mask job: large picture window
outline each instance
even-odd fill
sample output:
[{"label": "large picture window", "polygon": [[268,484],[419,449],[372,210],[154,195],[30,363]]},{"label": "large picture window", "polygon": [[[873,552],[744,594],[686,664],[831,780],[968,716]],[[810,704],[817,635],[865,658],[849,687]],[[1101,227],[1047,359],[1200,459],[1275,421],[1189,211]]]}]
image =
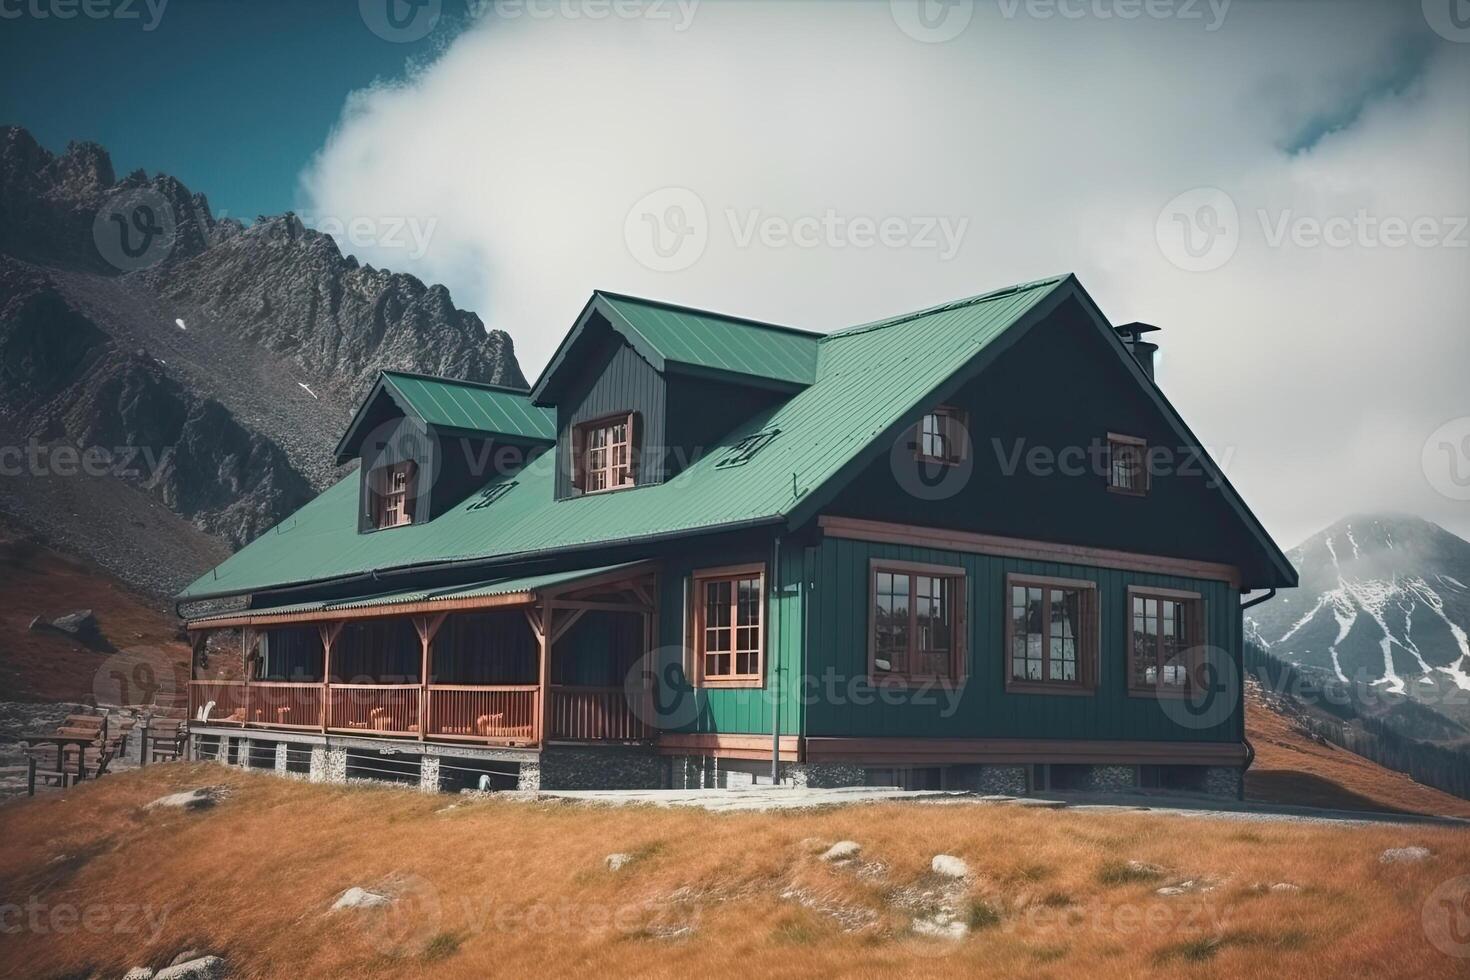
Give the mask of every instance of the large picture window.
[{"label": "large picture window", "polygon": [[622,414],[577,425],[574,436],[575,459],[574,466],[574,483],[583,493],[594,493],[635,485],[635,443],[636,414]]},{"label": "large picture window", "polygon": [[1006,658],[1007,690],[1022,692],[1051,693],[1088,693],[1095,687],[1097,674],[1098,612],[1095,584],[1089,581],[1011,576],[1007,579]]},{"label": "large picture window", "polygon": [[701,571],[694,575],[694,613],[693,632],[694,668],[700,683],[709,686],[760,686],[764,675],[764,565],[750,565]]},{"label": "large picture window", "polygon": [[870,678],[876,683],[902,683],[935,680],[953,681],[961,678],[963,658],[965,579],[963,568],[875,560],[871,565]]},{"label": "large picture window", "polygon": [[1196,593],[1167,590],[1130,589],[1129,689],[1138,694],[1172,693],[1187,694],[1191,684],[1192,653],[1203,643],[1204,611],[1202,598]]}]

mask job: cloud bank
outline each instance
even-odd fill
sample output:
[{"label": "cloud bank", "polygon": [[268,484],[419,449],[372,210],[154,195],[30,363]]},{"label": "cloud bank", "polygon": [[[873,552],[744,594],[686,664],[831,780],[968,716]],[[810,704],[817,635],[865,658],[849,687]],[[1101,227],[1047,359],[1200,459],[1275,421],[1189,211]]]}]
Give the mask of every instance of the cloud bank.
[{"label": "cloud bank", "polygon": [[1470,213],[1470,47],[1433,31],[1416,4],[1155,3],[1143,14],[1125,0],[935,4],[527,2],[486,7],[437,59],[404,81],[356,93],[300,185],[304,211],[346,222],[357,216],[429,230],[418,248],[398,240],[343,243],[364,260],[449,284],[457,301],[513,335],[528,375],[537,372],[594,287],[634,293],[816,329],[831,329],[1061,271],[1074,271],[1114,322],[1142,319],[1164,326],[1160,382],[1272,531],[1288,546],[1353,510],[1413,511],[1470,536],[1470,505],[1437,492],[1420,459],[1427,437],[1447,420],[1470,415],[1470,232],[1455,225]]}]

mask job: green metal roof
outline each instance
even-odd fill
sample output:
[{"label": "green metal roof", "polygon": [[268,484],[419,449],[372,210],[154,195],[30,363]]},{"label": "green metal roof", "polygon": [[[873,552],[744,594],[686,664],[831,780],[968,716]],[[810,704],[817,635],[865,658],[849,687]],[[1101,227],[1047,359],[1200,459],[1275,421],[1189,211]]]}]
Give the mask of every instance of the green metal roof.
[{"label": "green metal roof", "polygon": [[619,564],[494,579],[469,585],[451,587],[437,590],[409,589],[327,601],[302,602],[260,609],[237,610],[204,616],[192,621],[197,624],[207,623],[213,620],[247,617],[264,619],[301,613],[360,609],[416,603],[534,593],[559,585],[568,584],[638,566],[640,561]]},{"label": "green metal roof", "polygon": [[[752,523],[806,520],[874,453],[885,450],[880,437],[895,438],[933,398],[946,397],[1004,345],[995,343],[1014,327],[1039,319],[1049,296],[1079,288],[1070,276],[1035,282],[813,340],[817,355],[814,381],[777,408],[752,419],[670,481],[629,491],[556,500],[553,491],[555,454],[547,453],[514,475],[493,479],[489,485],[513,484],[489,506],[473,510],[478,493],[429,522],[365,534],[357,533],[358,475],[350,475],[188,587],[180,599],[242,593],[384,570],[471,559],[508,561],[554,551],[615,544]],[[743,466],[716,469],[716,463],[745,435],[770,427],[781,433]]]},{"label": "green metal roof", "polygon": [[474,430],[551,441],[555,439],[555,414],[531,404],[528,391],[390,371],[382,374],[401,406],[429,424],[447,428]]}]

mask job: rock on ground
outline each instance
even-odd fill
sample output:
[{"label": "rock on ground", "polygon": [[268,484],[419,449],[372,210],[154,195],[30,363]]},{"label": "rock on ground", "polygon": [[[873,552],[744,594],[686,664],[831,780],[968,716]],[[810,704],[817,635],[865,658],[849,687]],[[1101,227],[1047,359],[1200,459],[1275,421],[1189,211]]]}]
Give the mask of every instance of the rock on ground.
[{"label": "rock on ground", "polygon": [[151,980],[154,976],[154,970],[147,967],[137,967],[130,970],[122,976],[122,980]]},{"label": "rock on ground", "polygon": [[146,805],[145,809],[166,808],[175,808],[193,811],[211,807],[226,795],[226,788],[221,786],[208,786],[174,794],[159,798]]},{"label": "rock on ground", "polygon": [[616,872],[628,864],[632,861],[632,856],[628,854],[619,852],[607,855],[606,860],[606,866],[609,871]]},{"label": "rock on ground", "polygon": [[931,868],[934,873],[955,878],[962,878],[967,876],[969,872],[968,866],[964,860],[953,855],[939,854],[932,859]]},{"label": "rock on ground", "polygon": [[337,900],[332,907],[333,911],[348,908],[372,908],[390,904],[392,900],[386,896],[368,891],[360,887],[354,886],[345,891]]},{"label": "rock on ground", "polygon": [[1432,856],[1432,852],[1421,846],[1409,846],[1398,848],[1391,848],[1382,852],[1379,859],[1381,863],[1416,862],[1425,860]]},{"label": "rock on ground", "polygon": [[861,845],[857,842],[845,839],[834,844],[821,855],[821,861],[835,861],[848,860],[856,857],[861,850]]},{"label": "rock on ground", "polygon": [[154,974],[152,980],[224,980],[228,975],[226,960],[218,956],[205,956],[163,969]]}]

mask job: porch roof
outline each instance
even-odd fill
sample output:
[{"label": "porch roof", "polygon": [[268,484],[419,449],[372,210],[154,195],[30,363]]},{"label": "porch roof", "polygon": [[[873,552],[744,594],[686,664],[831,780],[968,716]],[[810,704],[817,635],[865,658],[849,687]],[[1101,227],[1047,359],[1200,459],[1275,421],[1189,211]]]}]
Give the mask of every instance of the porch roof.
[{"label": "porch roof", "polygon": [[648,561],[637,561],[611,565],[496,579],[429,590],[420,588],[329,600],[296,603],[256,610],[241,610],[200,617],[189,622],[188,628],[219,627],[348,619],[356,616],[443,612],[479,606],[526,604],[533,603],[555,588],[622,573],[631,574],[652,566]]}]

